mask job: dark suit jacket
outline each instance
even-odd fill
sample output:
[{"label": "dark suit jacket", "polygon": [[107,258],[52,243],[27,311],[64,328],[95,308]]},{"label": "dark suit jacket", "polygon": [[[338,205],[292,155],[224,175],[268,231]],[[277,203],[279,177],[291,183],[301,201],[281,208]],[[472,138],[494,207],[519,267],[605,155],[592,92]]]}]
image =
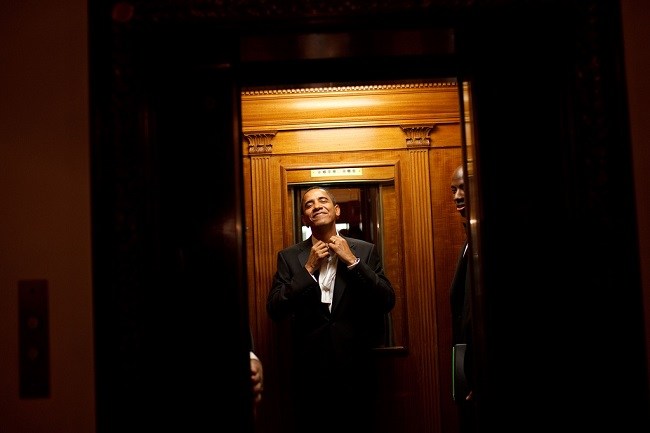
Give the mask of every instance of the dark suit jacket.
[{"label": "dark suit jacket", "polygon": [[470,333],[471,316],[469,306],[469,292],[470,284],[468,272],[468,256],[465,252],[468,245],[466,240],[460,251],[458,258],[454,276],[451,286],[450,298],[451,302],[453,343],[466,343]]},{"label": "dark suit jacket", "polygon": [[458,259],[454,278],[452,282],[450,295],[452,316],[452,341],[455,350],[454,369],[454,389],[455,399],[462,401],[472,387],[473,382],[472,371],[472,319],[470,302],[471,298],[471,282],[469,274],[467,242],[466,240],[461,249]]},{"label": "dark suit jacket", "polygon": [[395,295],[392,285],[385,275],[382,264],[375,245],[365,241],[345,237],[353,253],[360,258],[360,262],[350,271],[342,261],[338,261],[331,312],[321,301],[321,292],[318,282],[304,269],[312,244],[311,238],[284,249],[277,254],[277,268],[267,300],[267,312],[273,320],[291,319],[293,347],[299,367],[303,361],[309,362],[312,373],[316,362],[329,371],[339,369],[338,374],[345,374],[349,369],[355,370],[383,335],[385,315],[395,306]]}]

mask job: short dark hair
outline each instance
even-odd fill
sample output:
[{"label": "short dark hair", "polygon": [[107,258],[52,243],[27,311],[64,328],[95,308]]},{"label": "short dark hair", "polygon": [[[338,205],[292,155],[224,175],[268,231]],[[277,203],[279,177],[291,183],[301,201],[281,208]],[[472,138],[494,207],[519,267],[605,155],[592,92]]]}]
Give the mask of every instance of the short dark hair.
[{"label": "short dark hair", "polygon": [[304,198],[307,193],[308,192],[315,189],[319,189],[324,191],[330,198],[331,199],[333,204],[336,205],[337,203],[336,199],[333,193],[327,188],[322,186],[316,185],[312,186],[311,186],[304,191],[301,198],[301,214],[303,210],[303,208]]}]

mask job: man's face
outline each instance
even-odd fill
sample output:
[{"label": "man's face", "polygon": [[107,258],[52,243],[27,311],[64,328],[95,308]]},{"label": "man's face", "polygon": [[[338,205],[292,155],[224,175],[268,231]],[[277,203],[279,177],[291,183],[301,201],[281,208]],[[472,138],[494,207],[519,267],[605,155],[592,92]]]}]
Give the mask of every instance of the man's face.
[{"label": "man's face", "polygon": [[302,202],[303,223],[311,228],[325,225],[334,224],[340,213],[340,207],[334,204],[327,192],[321,189],[313,189],[304,194]]},{"label": "man's face", "polygon": [[456,206],[457,210],[463,218],[466,218],[465,193],[464,188],[464,184],[463,171],[462,169],[455,172],[451,182],[451,188],[452,196]]}]

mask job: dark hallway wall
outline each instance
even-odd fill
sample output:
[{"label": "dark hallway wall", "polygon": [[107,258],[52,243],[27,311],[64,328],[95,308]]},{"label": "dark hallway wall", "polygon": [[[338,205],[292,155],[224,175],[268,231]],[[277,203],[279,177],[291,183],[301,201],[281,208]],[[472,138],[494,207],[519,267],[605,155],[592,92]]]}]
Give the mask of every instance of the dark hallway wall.
[{"label": "dark hallway wall", "polygon": [[[0,344],[2,351],[0,358],[0,430],[4,433],[89,433],[95,430],[95,404],[91,264],[87,25],[85,0],[47,0],[43,2],[4,1],[0,5],[0,157]],[[18,330],[18,282],[26,279],[47,279],[49,292],[50,398],[19,399]]]}]

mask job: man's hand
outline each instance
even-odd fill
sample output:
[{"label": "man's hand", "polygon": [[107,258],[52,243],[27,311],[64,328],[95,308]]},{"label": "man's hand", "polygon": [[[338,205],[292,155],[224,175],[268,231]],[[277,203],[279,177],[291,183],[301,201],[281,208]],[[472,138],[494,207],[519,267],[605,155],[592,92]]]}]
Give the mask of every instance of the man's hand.
[{"label": "man's hand", "polygon": [[343,237],[339,236],[332,236],[329,241],[328,246],[346,265],[352,265],[356,260],[356,256],[352,252],[347,241]]},{"label": "man's hand", "polygon": [[322,261],[330,256],[330,252],[328,244],[322,241],[318,241],[314,243],[310,251],[310,254],[305,264],[305,268],[309,273],[313,275],[316,270],[321,268]]},{"label": "man's hand", "polygon": [[263,367],[261,361],[257,358],[251,356],[250,361],[251,377],[251,381],[254,400],[255,406],[260,402],[262,398],[263,386]]}]

